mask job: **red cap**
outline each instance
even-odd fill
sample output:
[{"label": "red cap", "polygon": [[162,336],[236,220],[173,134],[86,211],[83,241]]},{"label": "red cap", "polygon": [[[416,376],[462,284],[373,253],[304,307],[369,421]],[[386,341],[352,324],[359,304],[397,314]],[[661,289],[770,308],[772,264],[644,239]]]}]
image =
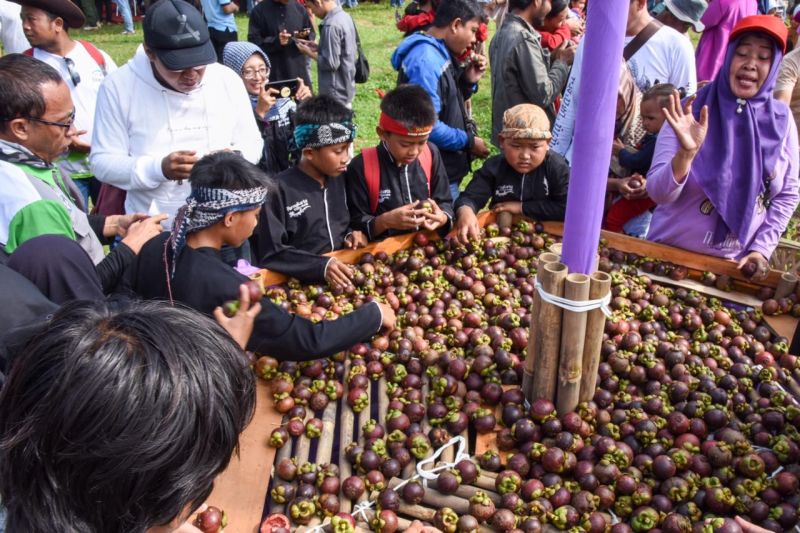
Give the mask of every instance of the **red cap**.
[{"label": "red cap", "polygon": [[741,19],[735,26],[729,38],[729,42],[746,33],[757,32],[766,34],[773,39],[784,54],[785,53],[788,34],[788,30],[782,19],[772,15],[753,15]]}]

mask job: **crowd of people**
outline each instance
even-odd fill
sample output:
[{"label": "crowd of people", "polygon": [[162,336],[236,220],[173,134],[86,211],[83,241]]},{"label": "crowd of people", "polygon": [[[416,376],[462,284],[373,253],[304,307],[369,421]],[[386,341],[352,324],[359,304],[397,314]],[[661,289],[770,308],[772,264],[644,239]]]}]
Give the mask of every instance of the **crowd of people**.
[{"label": "crowd of people", "polygon": [[[358,248],[386,237],[423,230],[454,234],[464,243],[481,236],[477,215],[484,208],[540,220],[564,220],[576,128],[587,5],[585,0],[417,0],[397,14],[398,46],[390,58],[398,83],[383,94],[377,114],[379,144],[352,153],[359,127],[352,106],[359,85],[369,74],[352,11],[358,2],[330,0],[264,0],[251,6],[226,0],[157,0],[146,7],[142,44],[123,66],[72,30],[97,27],[97,8],[108,13],[112,6],[66,0],[0,0],[0,34],[6,54],[0,60],[0,283],[13,305],[0,308],[0,371],[9,376],[0,394],[0,494],[9,532],[70,531],[191,531],[184,522],[209,495],[215,476],[224,469],[253,410],[253,381],[243,349],[300,361],[329,356],[396,324],[393,308],[375,300],[334,321],[312,322],[266,300],[252,305],[245,283],[255,266],[347,291],[352,285],[353,269],[327,253]],[[620,74],[613,143],[609,158],[605,228],[738,262],[757,278],[768,275],[768,262],[799,201],[797,120],[800,116],[800,51],[793,49],[800,8],[748,0],[630,0],[623,57],[609,59],[610,70]],[[476,91],[491,91],[491,124],[475,125],[470,105]],[[239,41],[235,15],[240,9],[249,11],[248,39]],[[239,312],[226,318],[220,305],[238,297]],[[127,4],[124,32],[135,32]],[[688,32],[701,33],[696,51]]]}]

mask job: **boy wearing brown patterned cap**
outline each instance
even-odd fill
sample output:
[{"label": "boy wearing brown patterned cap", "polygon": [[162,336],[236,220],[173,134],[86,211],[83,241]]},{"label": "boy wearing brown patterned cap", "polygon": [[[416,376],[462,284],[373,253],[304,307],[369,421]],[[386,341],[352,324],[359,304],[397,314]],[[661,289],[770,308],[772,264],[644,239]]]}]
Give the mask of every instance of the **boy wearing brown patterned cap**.
[{"label": "boy wearing brown patterned cap", "polygon": [[476,215],[488,202],[495,213],[507,212],[537,220],[564,220],[570,168],[565,159],[557,153],[549,151],[550,134],[550,123],[544,110],[534,104],[520,104],[505,111],[503,118],[503,128],[499,135],[500,147],[503,153],[487,160],[481,169],[476,172],[465,190],[456,201],[456,229],[459,240],[465,243],[471,239],[478,238],[480,230]]}]

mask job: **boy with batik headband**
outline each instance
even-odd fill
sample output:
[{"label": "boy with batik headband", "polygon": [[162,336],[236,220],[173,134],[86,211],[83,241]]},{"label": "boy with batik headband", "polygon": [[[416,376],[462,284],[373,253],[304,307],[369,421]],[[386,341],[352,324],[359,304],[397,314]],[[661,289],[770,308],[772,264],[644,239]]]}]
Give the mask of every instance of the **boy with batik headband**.
[{"label": "boy with batik headband", "polygon": [[275,176],[279,188],[267,204],[262,214],[262,225],[252,241],[255,259],[260,266],[309,282],[327,282],[335,286],[347,286],[352,278],[352,268],[340,261],[322,254],[344,248],[357,248],[367,243],[363,234],[351,230],[343,173],[350,158],[350,150],[356,134],[352,111],[335,99],[327,95],[320,95],[306,100],[298,106],[295,116],[294,140],[302,155],[299,164]]},{"label": "boy with batik headband", "polygon": [[[191,194],[176,216],[172,230],[150,241],[142,251],[132,277],[132,289],[142,297],[149,299],[168,299],[188,306],[209,315],[226,302],[240,297],[240,286],[249,279],[223,262],[219,252],[223,245],[238,247],[250,237],[259,220],[259,213],[267,194],[266,176],[255,166],[234,153],[218,152],[204,157],[194,165],[190,176]],[[377,303],[364,305],[354,312],[335,321],[335,327],[325,322],[316,323],[288,313],[268,299],[263,299],[247,348],[253,351],[288,360],[310,360],[328,356],[374,335],[382,326],[393,327],[395,315],[389,306]]]},{"label": "boy with batik headband", "polygon": [[503,128],[499,135],[499,143],[503,154],[488,159],[480,170],[475,173],[472,180],[456,202],[457,221],[455,226],[459,240],[465,243],[480,236],[480,228],[475,214],[488,203],[495,213],[507,212],[537,220],[563,220],[565,215],[570,168],[563,156],[548,150],[551,137],[549,120],[543,109],[533,104],[519,104],[505,111],[503,118]]},{"label": "boy with batik headband", "polygon": [[351,226],[366,233],[370,241],[397,234],[424,229],[446,233],[452,225],[453,211],[447,173],[439,150],[428,140],[437,118],[430,96],[420,86],[407,84],[399,86],[385,95],[381,103],[381,113],[377,130],[381,143],[376,147],[366,148],[351,162],[346,173],[348,197],[351,215]]}]

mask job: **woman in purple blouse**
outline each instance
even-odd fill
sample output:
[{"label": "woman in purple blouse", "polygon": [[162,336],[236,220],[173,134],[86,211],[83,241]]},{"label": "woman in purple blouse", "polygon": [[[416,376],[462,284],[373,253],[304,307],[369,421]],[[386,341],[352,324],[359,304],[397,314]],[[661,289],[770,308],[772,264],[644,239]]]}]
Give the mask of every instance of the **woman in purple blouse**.
[{"label": "woman in purple blouse", "polygon": [[659,134],[652,166],[647,178],[647,191],[657,205],[647,239],[706,254],[739,260],[739,265],[758,279],[769,273],[768,261],[798,202],[798,147],[797,130],[788,107],[772,97],[778,69],[785,48],[787,29],[777,17],[756,15],[742,19],[733,30],[722,68],[714,80],[682,105],[676,93],[666,111],[667,121]]}]

